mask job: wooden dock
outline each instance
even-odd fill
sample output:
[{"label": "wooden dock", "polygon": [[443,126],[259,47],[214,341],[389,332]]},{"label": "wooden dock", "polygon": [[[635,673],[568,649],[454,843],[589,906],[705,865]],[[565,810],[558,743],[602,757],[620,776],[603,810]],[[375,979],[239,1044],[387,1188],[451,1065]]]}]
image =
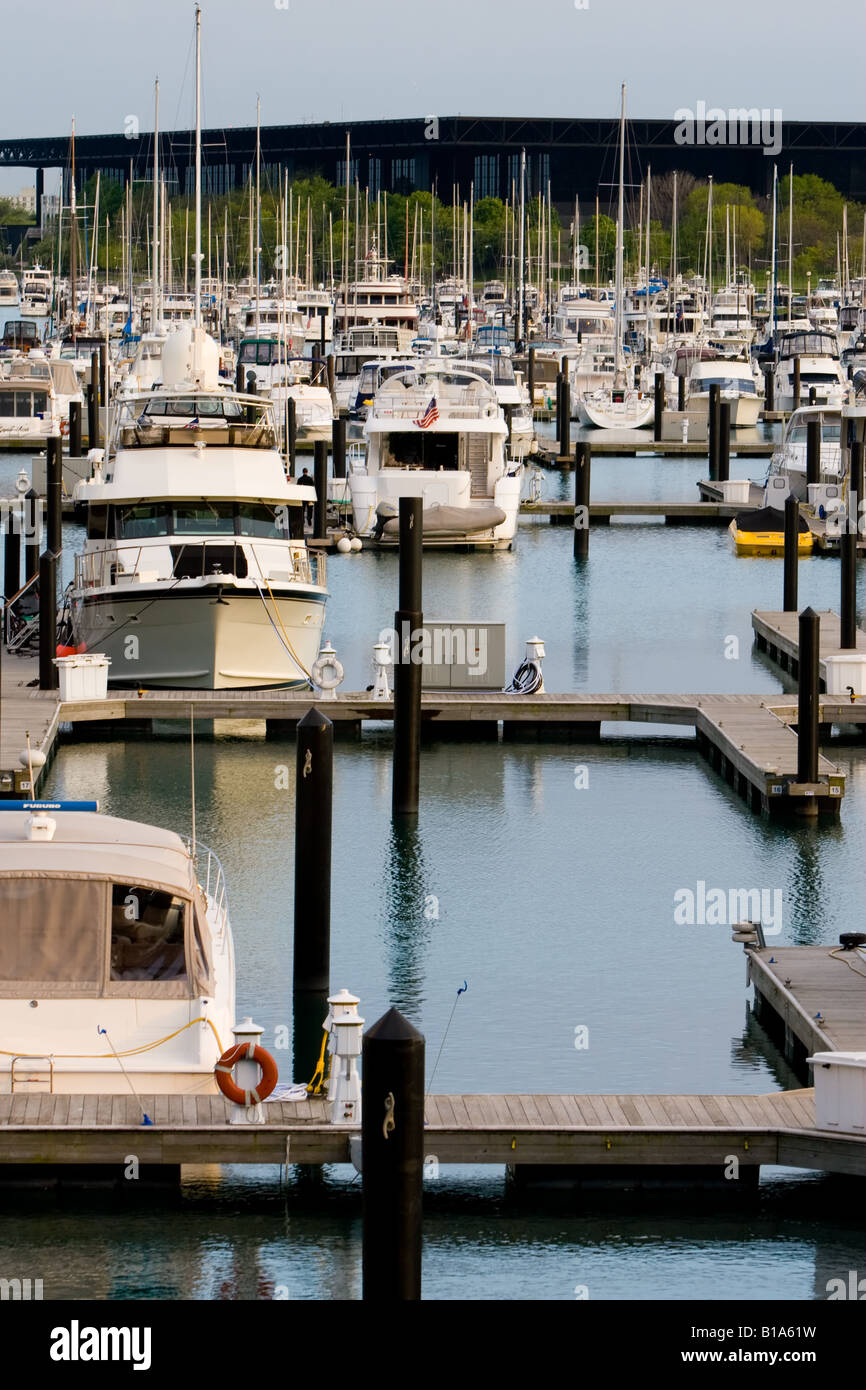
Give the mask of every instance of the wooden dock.
[{"label": "wooden dock", "polygon": [[755,989],[756,1015],[793,1065],[802,1067],[806,1057],[818,1051],[862,1051],[866,1042],[866,961],[858,952],[843,950],[841,946],[772,946],[760,949],[749,948],[746,953],[749,964],[749,978]]},{"label": "wooden dock", "polygon": [[[844,775],[826,758],[820,758],[818,783],[806,785],[797,781],[797,739],[790,726],[798,714],[789,697],[729,694],[642,694],[540,693],[529,697],[498,692],[469,693],[428,691],[422,694],[422,733],[429,738],[499,739],[545,738],[597,742],[605,723],[654,723],[695,728],[698,748],[755,812],[813,814],[816,810],[838,814],[845,787]],[[393,721],[393,704],[364,693],[338,693],[334,700],[317,699],[311,692],[272,690],[254,691],[112,690],[106,699],[60,703],[56,695],[27,688],[24,662],[10,691],[11,732],[2,734],[3,759],[0,763],[0,794],[10,796],[24,791],[17,757],[24,728],[29,727],[48,757],[62,725],[72,725],[79,738],[88,722],[98,726],[94,734],[115,727],[150,728],[153,721],[224,720],[258,721],[268,737],[292,737],[298,721],[315,702],[335,724],[337,734],[357,736],[365,724]],[[3,725],[7,688],[4,675]]]},{"label": "wooden dock", "polygon": [[[30,792],[28,771],[20,765],[19,755],[26,747],[26,732],[30,733],[32,747],[44,753],[49,760],[58,734],[60,718],[60,705],[56,693],[34,690],[32,683],[38,680],[38,662],[31,656],[16,656],[3,650],[0,671],[0,797],[22,797]],[[38,785],[43,774],[34,768],[34,779]]]},{"label": "wooden dock", "polygon": [[[796,677],[798,673],[799,635],[799,620],[797,612],[763,611],[754,610],[752,614],[752,625],[755,643],[759,651],[764,652],[784,670]],[[819,610],[819,666],[820,684],[822,691],[826,683],[825,657],[845,654],[841,646],[841,620],[839,615],[831,610]],[[866,654],[866,633],[858,628],[856,634],[857,652]]]},{"label": "wooden dock", "polygon": [[[613,440],[607,437],[607,432],[592,429],[584,435],[571,430],[571,453],[568,457],[568,463],[573,463],[574,444],[583,440],[591,444],[593,456],[608,456],[707,457],[708,449],[707,441],[689,441],[684,444],[681,440],[654,441],[650,433],[642,439]],[[735,440],[732,436],[730,458],[769,458],[777,446],[773,441],[757,440],[750,442]],[[538,451],[534,458],[549,466],[569,466],[561,462],[558,441],[547,436],[538,436]]]},{"label": "wooden dock", "polygon": [[[589,519],[591,524],[608,525],[614,519],[624,517],[639,520],[662,520],[667,526],[728,525],[734,516],[748,508],[740,504],[732,504],[719,501],[679,502],[647,501],[632,502],[616,501],[604,502],[589,503]],[[525,502],[520,503],[519,517],[547,517],[553,525],[573,525],[575,507],[573,502],[557,501],[540,501],[535,503]]]},{"label": "wooden dock", "polygon": [[[866,1175],[866,1138],[816,1130],[812,1090],[758,1095],[483,1094],[428,1096],[425,1103],[425,1157],[441,1165],[560,1166],[591,1169],[595,1175],[616,1180],[617,1170],[715,1169],[720,1181],[732,1154],[748,1169],[767,1164],[821,1169],[844,1174]],[[226,1164],[324,1164],[352,1162],[358,1155],[360,1126],[335,1127],[328,1122],[327,1101],[316,1098],[297,1103],[267,1102],[264,1125],[229,1125],[229,1103],[219,1096],[140,1096],[140,1106],[132,1096],[42,1094],[0,1095],[0,1178],[3,1166],[98,1166],[122,1172],[133,1153],[141,1165]],[[141,1106],[153,1123],[143,1126]]]}]

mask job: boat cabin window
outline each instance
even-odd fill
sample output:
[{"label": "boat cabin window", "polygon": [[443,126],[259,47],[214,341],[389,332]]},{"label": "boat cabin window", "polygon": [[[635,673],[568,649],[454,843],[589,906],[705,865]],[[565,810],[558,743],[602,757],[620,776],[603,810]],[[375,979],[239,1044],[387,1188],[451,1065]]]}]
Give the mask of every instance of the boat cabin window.
[{"label": "boat cabin window", "polygon": [[111,912],[110,979],[116,981],[186,980],[187,976],[184,946],[185,902],[164,891],[132,885],[112,884]]},{"label": "boat cabin window", "polygon": [[0,390],[0,416],[24,418],[30,418],[39,413],[44,413],[47,409],[48,400],[46,391],[19,390]]},{"label": "boat cabin window", "polygon": [[[106,508],[90,507],[90,513],[95,529],[88,534],[101,539],[107,535],[119,540],[133,540],[170,535],[245,536],[261,539],[288,539],[295,511],[302,519],[303,503],[280,503],[217,501],[202,499],[169,507],[165,501],[114,506],[110,509],[107,526],[105,518]],[[303,538],[302,528],[297,538]]]},{"label": "boat cabin window", "polygon": [[87,539],[103,539],[107,538],[108,506],[92,505],[88,508],[87,517]]},{"label": "boat cabin window", "polygon": [[393,433],[388,437],[387,449],[384,453],[383,462],[384,467],[414,468],[434,471],[459,469],[458,433],[436,433],[418,432],[414,433]]},{"label": "boat cabin window", "polygon": [[105,920],[106,886],[103,881],[37,875],[0,878],[0,997],[97,994],[101,987],[104,965],[104,939],[98,928]]},{"label": "boat cabin window", "polygon": [[173,534],[178,535],[233,535],[235,530],[234,517],[235,508],[233,502],[216,502],[201,501],[180,504],[173,509]]}]

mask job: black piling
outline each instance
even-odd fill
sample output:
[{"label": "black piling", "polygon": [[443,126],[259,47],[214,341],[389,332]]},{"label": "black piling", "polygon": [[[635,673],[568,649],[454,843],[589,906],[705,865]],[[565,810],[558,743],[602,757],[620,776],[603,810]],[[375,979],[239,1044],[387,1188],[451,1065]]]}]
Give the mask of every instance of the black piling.
[{"label": "black piling", "polygon": [[235,384],[236,390],[239,394],[243,394],[244,390],[244,367],[242,362],[238,360],[236,367]]},{"label": "black piling", "polygon": [[817,404],[817,389],[814,385],[809,388],[809,405],[813,406]]},{"label": "black piling", "polygon": [[71,401],[69,407],[69,439],[68,448],[70,457],[82,457],[82,433],[81,404],[77,401]]},{"label": "black piling", "polygon": [[724,401],[719,404],[718,452],[717,473],[719,483],[728,481],[730,473],[730,455],[731,407],[729,401]]},{"label": "black piling", "polygon": [[413,660],[413,634],[422,628],[422,498],[401,497],[399,503],[399,605],[395,615],[397,642],[394,669],[394,753],[392,795],[392,811],[395,816],[414,816],[418,814],[419,800],[422,667],[420,660]]},{"label": "black piling", "polygon": [[99,424],[98,411],[100,403],[100,389],[99,352],[94,350],[91,354],[90,373],[89,426],[92,425],[92,432],[88,443],[91,448],[99,446]]},{"label": "black piling", "polygon": [[570,458],[570,433],[571,419],[570,386],[568,375],[564,373],[562,377],[561,392],[561,411],[559,445],[559,452],[561,459]]},{"label": "black piling", "polygon": [[654,379],[654,440],[659,443],[662,439],[663,416],[665,405],[665,380],[663,372],[656,372]]},{"label": "black piling", "polygon": [[316,440],[314,446],[314,477],[316,496],[313,533],[315,538],[324,538],[326,534],[327,514],[328,460],[328,444],[326,440]]},{"label": "black piling", "polygon": [[719,425],[719,385],[714,383],[709,386],[708,419],[708,449],[709,481],[718,481]]},{"label": "black piling", "polygon": [[530,408],[530,413],[534,409],[535,401],[535,379],[536,349],[532,347],[528,350],[527,380]]},{"label": "black piling", "polygon": [[333,352],[328,355],[326,364],[328,389],[331,396],[333,413],[337,414],[336,404],[335,381],[335,360]]},{"label": "black piling", "polygon": [[21,547],[20,524],[20,512],[10,507],[7,515],[4,539],[4,596],[7,601],[15,595],[20,587]]},{"label": "black piling", "polygon": [[820,622],[818,614],[810,607],[799,615],[799,628],[798,737],[798,757],[797,780],[802,783],[816,783],[818,778],[819,754],[819,644]]},{"label": "black piling", "polygon": [[783,611],[788,612],[796,612],[798,608],[798,557],[800,508],[798,498],[789,494],[785,501],[783,581]]},{"label": "black piling", "polygon": [[801,379],[801,361],[799,357],[795,357],[793,366],[792,405],[792,411],[797,409],[800,405]]},{"label": "black piling", "polygon": [[61,553],[62,547],[62,443],[59,435],[47,439],[46,471],[47,524],[46,533],[46,548],[57,557]]},{"label": "black piling", "polygon": [[591,445],[586,442],[579,442],[575,448],[575,503],[573,545],[574,559],[586,559],[589,554],[589,514],[591,479]]},{"label": "black piling", "polygon": [[764,412],[774,413],[775,409],[775,403],[774,394],[775,388],[774,367],[771,365],[764,368],[765,398]]},{"label": "black piling", "polygon": [[39,571],[41,516],[41,505],[36,491],[31,487],[24,496],[24,512],[23,516],[25,571],[24,575],[25,583],[31,580]]},{"label": "black piling", "polygon": [[856,650],[857,625],[856,616],[856,575],[857,543],[856,516],[845,517],[844,526],[840,539],[841,570],[840,647],[846,650]]},{"label": "black piling", "polygon": [[107,361],[107,350],[104,344],[99,347],[99,382],[100,404],[103,408],[107,408],[108,402]]},{"label": "black piling", "polygon": [[556,378],[555,401],[555,433],[557,441],[561,441],[562,429],[562,374],[558,372]]},{"label": "black piling", "polygon": [[807,424],[806,476],[808,485],[817,484],[820,479],[821,425],[819,420],[810,419]]},{"label": "black piling", "polygon": [[333,789],[333,723],[314,706],[298,723],[296,734],[295,846],[293,968],[293,991],[295,995],[329,991],[332,793]]},{"label": "black piling", "polygon": [[294,396],[289,396],[287,402],[288,455],[290,470],[293,476],[295,470],[297,450],[297,419],[296,402]]},{"label": "black piling", "polygon": [[391,1301],[419,1300],[421,1296],[422,1210],[424,1147],[424,1092],[425,1038],[393,1007],[364,1034],[362,1046],[363,1251],[362,1258],[362,1295],[364,1300]]},{"label": "black piling", "polygon": [[338,478],[346,478],[346,420],[342,417],[335,417],[332,422],[332,443],[333,477]]},{"label": "black piling", "polygon": [[57,557],[47,550],[39,557],[39,689],[45,691],[55,690],[58,685],[58,676],[54,661],[56,653],[57,607],[56,584]]},{"label": "black piling", "polygon": [[686,408],[686,381],[685,376],[681,375],[677,378],[678,405],[677,406],[678,412],[684,412]]},{"label": "black piling", "polygon": [[88,431],[88,449],[98,447],[98,409],[96,392],[91,383],[85,387],[87,409]]},{"label": "black piling", "polygon": [[327,333],[327,312],[322,312],[320,319],[320,356],[324,359],[326,355]]}]

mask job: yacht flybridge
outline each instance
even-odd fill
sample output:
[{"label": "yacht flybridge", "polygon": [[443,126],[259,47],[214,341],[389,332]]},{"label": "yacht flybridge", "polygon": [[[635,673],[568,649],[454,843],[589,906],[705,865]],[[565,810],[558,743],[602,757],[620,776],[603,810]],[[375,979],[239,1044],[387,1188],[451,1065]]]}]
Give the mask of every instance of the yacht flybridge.
[{"label": "yacht flybridge", "polygon": [[98,814],[95,803],[72,803],[80,809],[6,802],[0,806],[0,1093],[129,1094],[131,1088],[141,1094],[216,1094],[214,1064],[231,1041],[235,1007],[234,955],[222,871],[213,854],[157,827]]},{"label": "yacht flybridge", "polygon": [[374,537],[381,545],[397,544],[399,497],[421,497],[424,546],[511,549],[516,536],[523,465],[507,457],[507,427],[492,384],[482,378],[474,364],[433,358],[420,360],[384,381],[375,395],[363,428],[367,448],[365,464],[352,469],[348,479],[357,534]]},{"label": "yacht flybridge", "polygon": [[168,337],[162,351],[162,385],[118,400],[111,452],[75,491],[75,501],[87,509],[87,538],[71,588],[71,612],[75,645],[109,656],[111,683],[211,689],[306,685],[318,651],[327,595],[324,556],[311,556],[304,541],[303,504],[309,491],[287,480],[271,401],[225,389],[218,381],[219,346],[203,330],[182,326]]}]

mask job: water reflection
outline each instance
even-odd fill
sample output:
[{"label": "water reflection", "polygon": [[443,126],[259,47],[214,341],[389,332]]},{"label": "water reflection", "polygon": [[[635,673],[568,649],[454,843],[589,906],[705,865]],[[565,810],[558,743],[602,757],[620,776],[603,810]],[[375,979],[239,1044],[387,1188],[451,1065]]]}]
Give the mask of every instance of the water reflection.
[{"label": "water reflection", "polygon": [[388,1000],[411,1020],[417,1022],[422,1015],[424,996],[424,962],[433,924],[439,920],[439,895],[429,891],[430,875],[424,852],[423,832],[418,824],[395,819],[391,825],[384,867],[381,911],[387,956]]}]

